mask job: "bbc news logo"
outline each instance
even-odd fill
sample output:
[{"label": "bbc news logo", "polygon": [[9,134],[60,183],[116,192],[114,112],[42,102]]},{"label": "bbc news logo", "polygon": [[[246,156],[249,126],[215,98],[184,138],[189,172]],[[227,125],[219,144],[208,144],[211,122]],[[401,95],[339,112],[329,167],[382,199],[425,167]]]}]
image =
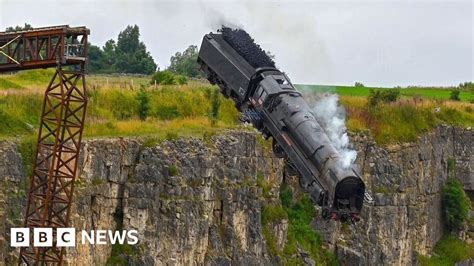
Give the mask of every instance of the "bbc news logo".
[{"label": "bbc news logo", "polygon": [[[11,237],[10,244],[13,247],[28,247],[31,243],[30,241],[32,237],[34,247],[52,247],[54,242],[54,247],[74,247],[79,240],[76,241],[76,232],[75,228],[54,228],[55,234],[53,234],[53,228],[33,228],[33,234],[30,235],[31,230],[28,228],[10,228]],[[120,231],[104,230],[92,230],[89,232],[85,230],[80,230],[80,243],[85,244],[102,245],[110,243],[111,244],[125,244],[134,245],[138,243],[138,230],[124,230]]]}]

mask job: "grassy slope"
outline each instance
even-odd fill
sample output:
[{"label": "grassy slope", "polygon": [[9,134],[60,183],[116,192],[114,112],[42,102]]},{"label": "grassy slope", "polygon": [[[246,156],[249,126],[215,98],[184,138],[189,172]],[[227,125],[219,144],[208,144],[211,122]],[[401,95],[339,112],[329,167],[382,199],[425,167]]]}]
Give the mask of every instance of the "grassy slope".
[{"label": "grassy slope", "polygon": [[[84,133],[86,137],[129,136],[149,136],[155,139],[172,138],[178,136],[199,136],[238,126],[238,114],[231,101],[222,97],[217,124],[211,125],[209,117],[211,106],[210,97],[211,91],[217,89],[209,84],[191,81],[185,86],[148,86],[149,77],[97,76],[92,75],[87,78],[89,101],[87,111],[86,125]],[[53,74],[52,70],[26,71],[12,75],[0,75],[0,120],[2,124],[0,128],[0,139],[19,138],[30,138],[35,135],[38,128],[44,90]],[[138,118],[138,102],[136,98],[140,85],[147,85],[147,89],[150,99],[150,109],[149,116],[144,122]],[[132,87],[131,79],[135,80]]]},{"label": "grassy slope", "polygon": [[[186,86],[149,86],[149,77],[144,76],[100,75],[90,75],[87,79],[90,99],[88,109],[85,137],[116,136],[149,136],[160,139],[179,135],[202,135],[237,126],[238,114],[231,101],[221,98],[222,102],[217,125],[211,126],[209,117],[210,107],[210,92],[216,88],[204,82],[190,81]],[[461,93],[462,102],[448,101],[450,92],[446,89],[424,88],[414,88],[402,89],[402,99],[396,103],[383,105],[379,108],[368,109],[366,97],[370,88],[360,88],[336,86],[299,85],[301,90],[337,92],[341,95],[341,103],[345,106],[348,116],[347,127],[353,131],[362,131],[370,129],[377,142],[383,144],[395,142],[415,141],[418,135],[442,123],[463,126],[474,126],[474,105],[466,101],[472,96],[465,92]],[[24,71],[13,75],[0,75],[0,121],[4,124],[0,128],[0,138],[10,138],[16,136],[28,136],[35,134],[39,121],[43,93],[54,71],[49,69],[47,70]],[[136,96],[139,86],[146,86],[150,96],[150,117],[145,121],[138,120],[138,103]],[[440,112],[433,111],[440,106]]]}]

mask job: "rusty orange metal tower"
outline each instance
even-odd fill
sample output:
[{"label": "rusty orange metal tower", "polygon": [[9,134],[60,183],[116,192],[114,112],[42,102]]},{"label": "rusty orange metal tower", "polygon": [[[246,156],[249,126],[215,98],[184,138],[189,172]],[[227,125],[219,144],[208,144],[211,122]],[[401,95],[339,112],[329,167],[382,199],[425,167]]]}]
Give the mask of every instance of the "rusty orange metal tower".
[{"label": "rusty orange metal tower", "polygon": [[[56,71],[45,92],[37,144],[36,157],[31,178],[24,223],[25,227],[30,228],[30,236],[34,227],[49,227],[56,228],[69,226],[70,207],[72,200],[85,117],[87,103],[85,73],[85,66],[87,58],[89,28],[83,27],[70,27],[65,25],[13,32],[0,32],[0,72],[18,71],[28,69],[55,67]],[[61,265],[65,249],[56,246],[53,239],[53,247],[33,247],[31,239],[30,246],[20,249],[19,265]]]}]

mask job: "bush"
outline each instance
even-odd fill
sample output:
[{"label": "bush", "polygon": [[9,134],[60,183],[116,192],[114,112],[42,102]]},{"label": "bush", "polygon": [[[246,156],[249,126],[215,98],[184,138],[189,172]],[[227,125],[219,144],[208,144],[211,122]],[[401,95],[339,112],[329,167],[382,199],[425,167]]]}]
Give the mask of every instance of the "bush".
[{"label": "bush", "polygon": [[458,101],[462,100],[460,98],[460,90],[458,89],[453,89],[451,92],[450,96],[450,100]]},{"label": "bush", "polygon": [[278,222],[284,219],[287,219],[287,214],[285,210],[281,205],[277,205],[271,204],[272,205],[267,205],[263,207],[262,216],[262,223],[263,225],[267,225],[273,223]]},{"label": "bush", "polygon": [[400,90],[398,89],[388,89],[378,90],[370,89],[368,97],[368,102],[369,106],[376,106],[380,104],[381,103],[389,103],[397,101],[400,96]]},{"label": "bush", "polygon": [[[116,90],[118,91],[112,91],[106,96],[110,97],[108,100],[110,105],[109,107],[112,111],[115,118],[122,120],[130,119],[133,115],[137,113],[138,106],[136,100],[133,93],[129,91],[122,91]],[[106,101],[104,98],[100,100]]]},{"label": "bush", "polygon": [[462,184],[457,180],[453,178],[449,178],[443,190],[442,200],[444,216],[446,225],[448,230],[451,231],[461,230],[464,224],[467,219],[469,208],[470,202],[468,198],[464,192]]},{"label": "bush", "polygon": [[150,109],[150,103],[149,105],[150,100],[150,96],[149,95],[143,87],[142,87],[139,92],[138,92],[136,97],[138,101],[138,110],[139,116],[141,120],[145,120],[148,117]]},{"label": "bush", "polygon": [[215,89],[211,94],[211,108],[209,116],[211,121],[211,125],[213,126],[217,124],[220,106],[221,104],[220,98],[220,94],[219,90]]},{"label": "bush", "polygon": [[176,165],[171,165],[169,168],[169,174],[170,176],[174,176],[178,174],[178,169]]},{"label": "bush", "polygon": [[156,84],[165,85],[183,85],[187,83],[187,80],[185,76],[179,75],[167,70],[163,71],[159,71],[155,73],[152,77],[151,84],[154,84],[156,80]]},{"label": "bush", "polygon": [[469,244],[451,235],[445,235],[436,245],[434,249],[434,254],[430,257],[420,256],[419,259],[420,265],[424,266],[439,265],[453,265],[457,262],[472,258],[474,258],[474,244]]}]

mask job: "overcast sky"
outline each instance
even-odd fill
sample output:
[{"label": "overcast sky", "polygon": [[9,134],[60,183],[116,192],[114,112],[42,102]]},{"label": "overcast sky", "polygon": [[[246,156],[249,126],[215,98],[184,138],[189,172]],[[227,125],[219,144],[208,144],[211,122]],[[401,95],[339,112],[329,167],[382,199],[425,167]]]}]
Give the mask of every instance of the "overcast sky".
[{"label": "overcast sky", "polygon": [[116,39],[119,32],[132,23],[140,27],[141,37],[161,69],[169,65],[169,59],[175,52],[184,50],[190,43],[199,45],[204,34],[215,30],[223,23],[241,27],[248,31],[264,49],[271,51],[276,57],[277,66],[288,74],[294,83],[329,84],[353,84],[356,80],[370,86],[423,85],[456,85],[462,81],[473,81],[473,14],[474,8],[471,0],[449,1],[400,0],[396,1],[295,1],[253,1],[245,3],[234,1],[101,1],[77,0],[73,1],[55,0],[46,1],[0,0],[0,31],[8,26],[29,23],[36,27],[63,24],[74,26],[86,26],[91,29],[90,42],[101,46],[110,38]]}]

